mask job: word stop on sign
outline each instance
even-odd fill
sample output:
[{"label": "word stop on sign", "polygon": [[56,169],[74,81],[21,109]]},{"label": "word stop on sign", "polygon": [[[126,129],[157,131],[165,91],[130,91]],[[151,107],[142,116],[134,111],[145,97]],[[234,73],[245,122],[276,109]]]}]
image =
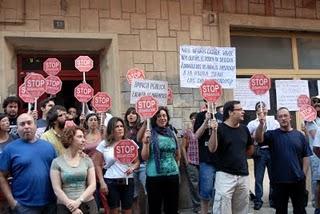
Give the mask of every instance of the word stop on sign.
[{"label": "word stop on sign", "polygon": [[45,80],[34,80],[30,79],[32,80],[28,79],[30,80],[26,81],[26,87],[33,87],[37,88],[41,87],[45,85]]},{"label": "word stop on sign", "polygon": [[203,84],[202,89],[204,93],[211,92],[216,92],[220,89],[219,85],[204,85]]},{"label": "word stop on sign", "polygon": [[107,97],[103,97],[97,96],[99,97],[95,97],[94,100],[95,103],[109,103],[110,99]]},{"label": "word stop on sign", "polygon": [[128,146],[130,145],[124,145],[122,146],[117,146],[116,149],[116,153],[121,154],[130,154],[135,153],[133,152],[137,149],[136,148],[134,145]]},{"label": "word stop on sign", "polygon": [[76,91],[77,94],[89,95],[90,94],[94,92],[89,88],[77,88]]},{"label": "word stop on sign", "polygon": [[253,86],[256,86],[267,85],[269,80],[267,79],[252,79],[251,81]]},{"label": "word stop on sign", "polygon": [[139,109],[152,108],[156,105],[156,101],[154,100],[150,100],[144,101],[146,100],[142,100],[138,102],[138,107]]}]

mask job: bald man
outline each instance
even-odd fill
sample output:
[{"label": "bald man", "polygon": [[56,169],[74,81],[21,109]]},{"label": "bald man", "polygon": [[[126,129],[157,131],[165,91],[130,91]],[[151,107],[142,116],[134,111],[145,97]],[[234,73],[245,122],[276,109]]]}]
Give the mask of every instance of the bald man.
[{"label": "bald man", "polygon": [[[49,142],[36,138],[36,125],[34,119],[31,114],[23,113],[17,119],[17,131],[20,137],[20,138],[7,145],[0,156],[0,186],[13,212],[19,214],[21,213],[46,214],[56,213],[55,196],[52,187],[49,175],[49,172],[52,160],[57,156],[54,147]],[[11,189],[6,179],[9,173],[12,177]]]}]

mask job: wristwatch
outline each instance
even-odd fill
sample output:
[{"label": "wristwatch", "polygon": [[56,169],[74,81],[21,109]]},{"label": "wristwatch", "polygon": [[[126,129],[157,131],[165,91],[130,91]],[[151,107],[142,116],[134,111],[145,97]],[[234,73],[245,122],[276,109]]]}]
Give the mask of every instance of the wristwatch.
[{"label": "wristwatch", "polygon": [[85,200],[81,197],[80,196],[79,200],[82,204],[84,201]]}]

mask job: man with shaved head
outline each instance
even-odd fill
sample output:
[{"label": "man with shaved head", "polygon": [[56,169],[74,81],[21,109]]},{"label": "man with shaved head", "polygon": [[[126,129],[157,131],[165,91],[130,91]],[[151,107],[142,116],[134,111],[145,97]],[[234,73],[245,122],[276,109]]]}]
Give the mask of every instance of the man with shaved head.
[{"label": "man with shaved head", "polygon": [[[31,114],[23,113],[17,119],[17,131],[20,137],[20,138],[7,145],[0,156],[0,186],[13,212],[19,214],[25,213],[42,214],[50,214],[56,213],[55,197],[50,180],[49,173],[52,160],[57,156],[54,147],[49,142],[36,138],[36,125],[34,119]],[[12,177],[12,182],[11,187],[6,179],[9,173]]]}]

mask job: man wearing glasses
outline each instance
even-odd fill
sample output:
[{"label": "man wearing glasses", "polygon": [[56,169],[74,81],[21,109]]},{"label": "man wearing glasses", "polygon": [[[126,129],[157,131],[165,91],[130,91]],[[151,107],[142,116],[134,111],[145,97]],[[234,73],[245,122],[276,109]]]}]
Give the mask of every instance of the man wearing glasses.
[{"label": "man wearing glasses", "polygon": [[65,126],[66,119],[66,115],[67,115],[65,107],[64,107],[60,105],[56,105],[50,109],[47,115],[47,119],[48,123],[47,131],[42,134],[41,139],[43,139],[49,141],[54,146],[58,156],[62,155],[64,153],[65,149],[63,146],[61,142],[61,135],[63,130]]},{"label": "man wearing glasses", "polygon": [[239,101],[232,100],[225,103],[223,113],[224,122],[218,124],[214,119],[211,125],[212,129],[212,133],[210,137],[208,145],[210,152],[214,153],[217,158],[215,167],[217,168],[215,184],[215,196],[213,208],[213,213],[218,214],[232,213],[243,214],[247,214],[249,211],[249,185],[247,157],[252,155],[254,150],[253,143],[248,128],[244,125],[240,123],[244,118],[244,112]]}]

